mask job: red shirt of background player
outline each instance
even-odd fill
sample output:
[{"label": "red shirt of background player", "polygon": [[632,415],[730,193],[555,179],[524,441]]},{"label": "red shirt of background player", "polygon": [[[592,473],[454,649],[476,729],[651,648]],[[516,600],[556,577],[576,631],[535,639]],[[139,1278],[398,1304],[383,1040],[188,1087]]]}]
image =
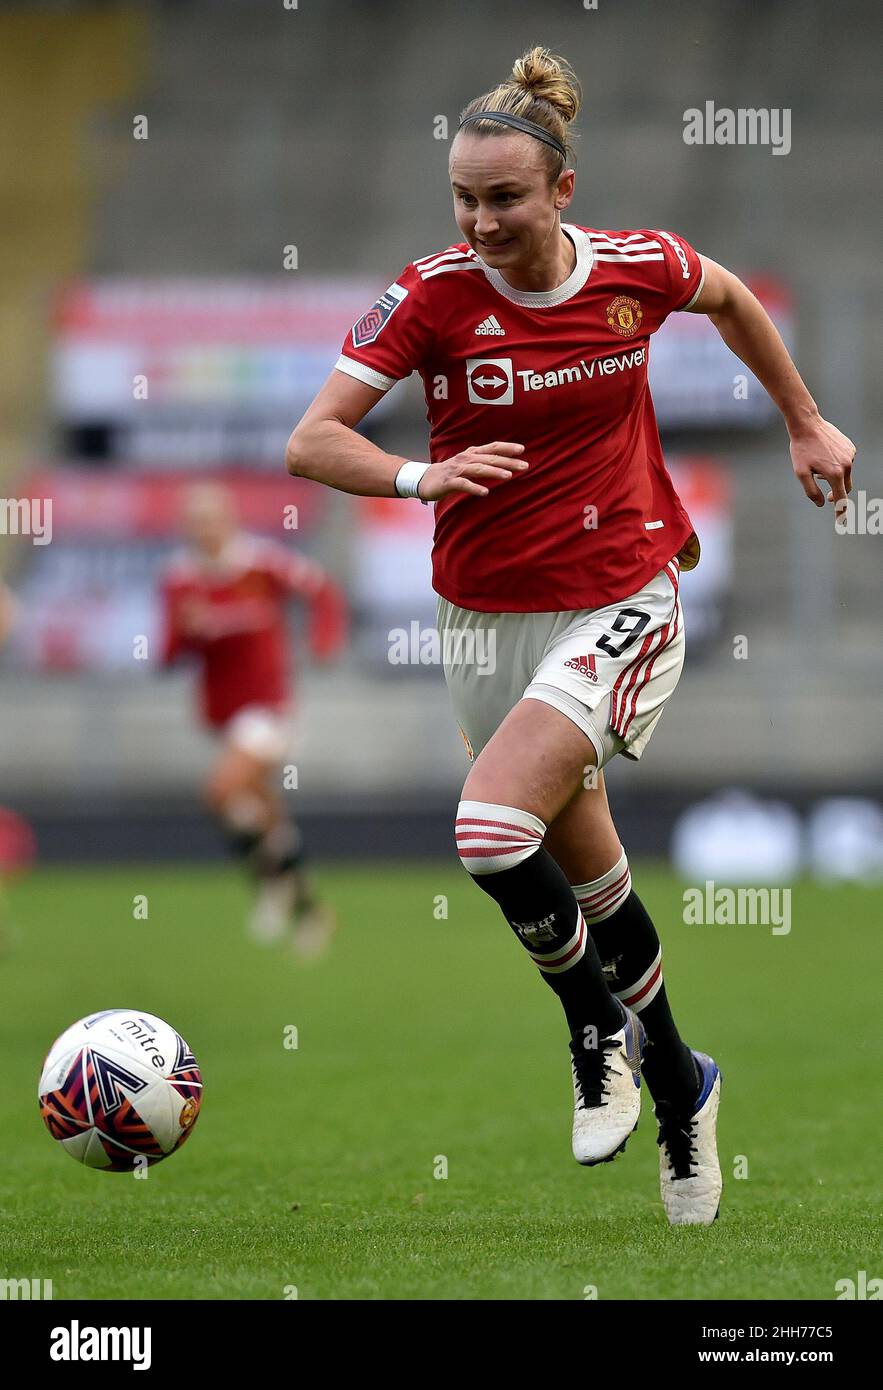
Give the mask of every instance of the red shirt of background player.
[{"label": "red shirt of background player", "polygon": [[293,687],[293,656],[287,621],[287,605],[293,597],[303,599],[309,604],[309,645],[314,657],[328,660],[344,646],[347,633],[347,611],[342,591],[319,565],[270,541],[239,534],[226,546],[219,560],[210,563],[191,551],[174,558],[163,580],[161,591],[164,620],[162,660],[167,666],[186,653],[200,658],[200,704],[203,717],[211,727],[221,727],[246,706],[280,709],[290,706]]},{"label": "red shirt of background player", "polygon": [[432,584],[438,594],[462,608],[487,612],[556,612],[597,608],[636,593],[679,553],[683,570],[694,566],[700,547],[665,467],[648,380],[649,339],[671,312],[689,307],[701,289],[704,274],[696,251],[678,235],[656,230],[600,231],[562,222],[577,252],[572,275],[553,291],[535,293],[515,290],[464,242],[412,262],[346,337],[336,367],[381,391],[417,369],[424,383],[432,462],[442,461],[481,441],[518,440],[531,466],[514,484],[491,479],[486,497],[452,491],[436,502]]}]

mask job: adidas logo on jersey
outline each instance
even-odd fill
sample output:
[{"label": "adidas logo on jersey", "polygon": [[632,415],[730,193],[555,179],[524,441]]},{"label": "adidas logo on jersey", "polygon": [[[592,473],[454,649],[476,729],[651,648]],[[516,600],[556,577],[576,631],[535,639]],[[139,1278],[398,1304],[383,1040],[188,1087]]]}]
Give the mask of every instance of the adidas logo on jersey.
[{"label": "adidas logo on jersey", "polygon": [[492,314],[476,327],[475,331],[476,335],[482,335],[505,336],[505,329],[502,328],[495,315]]},{"label": "adidas logo on jersey", "polygon": [[577,671],[597,684],[598,678],[595,667],[596,659],[593,653],[587,656],[577,656],[569,659],[564,662],[565,668],[571,668]]}]

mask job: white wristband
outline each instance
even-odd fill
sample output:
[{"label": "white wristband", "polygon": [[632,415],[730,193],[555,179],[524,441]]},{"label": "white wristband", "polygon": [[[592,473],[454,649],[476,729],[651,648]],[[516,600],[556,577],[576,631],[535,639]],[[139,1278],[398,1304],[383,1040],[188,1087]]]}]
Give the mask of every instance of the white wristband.
[{"label": "white wristband", "polygon": [[[418,483],[431,464],[415,461],[407,461],[397,473],[395,480],[395,488],[398,495],[404,497],[419,497],[418,490]],[[418,498],[425,505],[429,504],[422,498]]]}]

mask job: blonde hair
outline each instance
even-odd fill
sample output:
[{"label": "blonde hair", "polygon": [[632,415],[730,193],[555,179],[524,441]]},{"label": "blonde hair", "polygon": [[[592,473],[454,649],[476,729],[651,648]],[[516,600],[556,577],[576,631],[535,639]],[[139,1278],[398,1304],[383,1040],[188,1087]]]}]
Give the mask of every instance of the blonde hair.
[{"label": "blonde hair", "polygon": [[[572,162],[573,156],[569,127],[580,110],[582,99],[582,88],[570,65],[564,58],[551,54],[548,49],[535,46],[516,60],[509,78],[491,91],[473,100],[461,113],[461,121],[479,111],[488,110],[510,113],[531,121],[540,126],[564,145]],[[568,164],[556,150],[543,143],[542,147],[551,182],[555,181]],[[471,122],[468,129],[482,135],[499,135],[507,133],[507,127],[490,120]]]}]

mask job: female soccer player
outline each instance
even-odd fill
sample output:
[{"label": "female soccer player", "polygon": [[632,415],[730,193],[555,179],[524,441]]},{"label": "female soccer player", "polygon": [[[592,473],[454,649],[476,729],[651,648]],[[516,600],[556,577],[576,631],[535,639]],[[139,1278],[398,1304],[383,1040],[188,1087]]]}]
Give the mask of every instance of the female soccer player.
[{"label": "female soccer player", "polygon": [[[662,1199],[672,1224],[710,1224],[718,1213],[721,1183],[715,1136],[720,1080],[715,1061],[681,1041],[665,995],[658,933],[631,885],[627,859],[611,818],[601,770],[616,753],[639,759],[679,678],[685,653],[678,573],[697,564],[700,544],[665,468],[647,378],[648,338],[673,310],[705,313],[779,406],[789,432],[794,470],[809,499],[824,504],[814,473],[829,482],[831,502],[849,492],[853,443],[822,418],[767,314],[739,279],[671,232],[647,229],[603,231],[560,221],[575,195],[567,132],[580,106],[580,87],[567,63],[536,47],[516,62],[510,78],[466,107],[449,156],[455,218],[464,240],[412,262],[348,334],[335,370],[290,437],[288,471],[355,494],[411,497],[436,504],[432,573],[451,701],[473,763],[464,786],[454,831],[462,864],[497,904],[562,1004],[570,1031],[574,1094],[573,1153],[586,1166],[613,1158],[638,1121],[641,1063],[658,1119]],[[429,463],[389,456],[354,431],[383,393],[416,369],[423,379],[430,426]],[[469,659],[481,628],[484,654],[495,643],[494,671]]]},{"label": "female soccer player", "polygon": [[216,483],[195,484],[187,494],[182,518],[189,547],[172,561],[162,583],[164,617],[163,664],[170,665],[185,654],[198,658],[201,669],[201,711],[205,724],[222,739],[220,751],[204,792],[208,806],[257,877],[258,891],[250,925],[254,938],[269,943],[289,934],[299,954],[315,956],[325,947],[334,927],[333,911],[319,902],[304,868],[300,830],[286,815],[281,794],[281,766],[290,745],[290,644],[286,622],[288,602],[295,596],[309,602],[311,613],[310,641],[314,656],[328,658],[341,648],[345,635],[345,604],[339,588],[317,564],[273,542],[246,534],[238,530],[231,495]]}]

